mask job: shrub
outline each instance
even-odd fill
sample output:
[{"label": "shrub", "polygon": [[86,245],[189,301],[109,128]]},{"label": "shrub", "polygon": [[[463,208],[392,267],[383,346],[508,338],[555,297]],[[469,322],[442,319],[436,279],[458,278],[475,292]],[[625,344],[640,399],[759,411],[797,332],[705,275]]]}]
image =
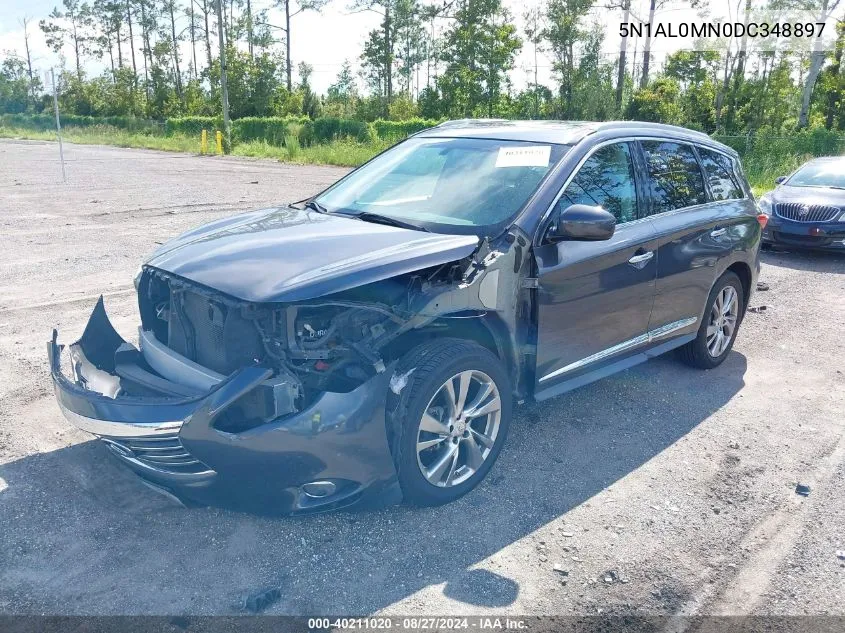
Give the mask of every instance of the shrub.
[{"label": "shrub", "polygon": [[750,135],[713,135],[713,138],[733,148],[742,156],[757,154],[776,155],[793,154],[819,156],[841,154],[845,148],[845,138],[840,131],[828,130],[824,128],[815,128],[807,130],[802,130],[789,133],[777,132],[765,129]]},{"label": "shrub", "polygon": [[398,141],[420,131],[437,125],[440,121],[418,118],[401,121],[376,120],[372,124],[376,135],[379,139],[393,141]]},{"label": "shrub", "polygon": [[346,139],[351,139],[363,143],[369,141],[372,137],[369,125],[365,122],[356,120],[335,118],[325,117],[327,118],[318,118],[310,122],[313,136],[312,141],[319,143],[325,143],[333,140]]},{"label": "shrub", "polygon": [[300,145],[298,136],[292,134],[284,137],[284,146],[288,160],[294,160],[300,155]]},{"label": "shrub", "polygon": [[314,127],[312,121],[306,121],[301,127],[298,134],[298,139],[301,146],[308,147],[312,145],[314,141]]},{"label": "shrub", "polygon": [[210,137],[213,137],[214,130],[222,129],[222,119],[217,117],[188,116],[190,117],[170,118],[166,120],[165,131],[167,135],[179,134],[187,136],[192,136],[201,134],[202,129],[208,130]]},{"label": "shrub", "polygon": [[306,121],[308,117],[245,117],[232,122],[233,139],[237,142],[247,142],[255,140],[263,140],[272,145],[283,146],[286,137],[292,134],[298,134],[299,127]]},{"label": "shrub", "polygon": [[[60,120],[63,127],[74,127],[85,128],[106,125],[115,128],[132,132],[154,132],[160,130],[162,125],[159,121],[149,120],[126,116],[93,117],[81,115],[67,114],[60,114]],[[50,131],[55,129],[55,117],[51,112],[39,114],[0,114],[0,123],[7,126],[40,131]]]},{"label": "shrub", "polygon": [[[246,117],[232,121],[232,137],[234,142],[264,141],[271,145],[283,147],[287,136],[297,136],[301,146],[347,139],[362,143],[378,140],[395,142],[419,131],[436,125],[438,121],[418,118],[401,121],[378,120],[372,123],[351,119],[328,117],[311,120],[303,116],[287,116],[283,117]],[[62,126],[85,128],[98,125],[108,125],[116,129],[153,134],[198,136],[205,128],[213,138],[214,131],[222,129],[222,119],[218,117],[192,116],[169,118],[165,122],[129,117],[93,117],[78,115],[61,115]],[[0,123],[9,127],[47,131],[54,129],[55,121],[52,113],[38,114],[0,114]]]}]

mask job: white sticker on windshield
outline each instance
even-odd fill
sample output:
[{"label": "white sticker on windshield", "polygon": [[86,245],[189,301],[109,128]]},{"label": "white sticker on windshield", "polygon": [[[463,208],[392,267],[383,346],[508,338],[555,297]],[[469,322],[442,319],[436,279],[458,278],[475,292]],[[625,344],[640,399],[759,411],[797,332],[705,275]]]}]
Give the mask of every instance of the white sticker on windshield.
[{"label": "white sticker on windshield", "polygon": [[501,147],[499,150],[495,166],[496,168],[507,167],[546,167],[549,165],[551,145],[539,146],[533,146]]}]

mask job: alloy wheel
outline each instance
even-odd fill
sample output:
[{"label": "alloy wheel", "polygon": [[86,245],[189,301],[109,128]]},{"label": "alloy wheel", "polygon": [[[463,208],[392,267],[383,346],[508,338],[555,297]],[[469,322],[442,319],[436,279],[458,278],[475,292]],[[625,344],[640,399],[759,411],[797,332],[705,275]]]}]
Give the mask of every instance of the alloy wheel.
[{"label": "alloy wheel", "polygon": [[435,393],[425,410],[419,424],[416,447],[418,467],[428,482],[439,487],[451,487],[462,483],[470,478],[480,468],[492,451],[499,432],[502,402],[499,391],[495,383],[486,373],[475,370],[465,370],[448,379]]},{"label": "alloy wheel", "polygon": [[726,285],[717,295],[711,308],[707,330],[706,344],[709,354],[714,358],[721,356],[729,346],[737,325],[739,310],[738,293],[732,285]]}]

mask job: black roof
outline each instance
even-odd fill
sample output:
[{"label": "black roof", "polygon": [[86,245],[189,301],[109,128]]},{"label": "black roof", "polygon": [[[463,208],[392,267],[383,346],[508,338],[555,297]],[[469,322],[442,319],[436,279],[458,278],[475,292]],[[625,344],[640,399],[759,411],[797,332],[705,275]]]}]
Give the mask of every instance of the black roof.
[{"label": "black roof", "polygon": [[465,119],[444,122],[437,126],[422,131],[417,136],[434,137],[450,137],[483,138],[572,145],[591,135],[608,139],[617,136],[661,136],[705,144],[717,147],[731,154],[735,154],[734,150],[714,140],[704,133],[676,126],[650,122],[628,121],[591,122],[581,121],[527,120],[480,119]]}]

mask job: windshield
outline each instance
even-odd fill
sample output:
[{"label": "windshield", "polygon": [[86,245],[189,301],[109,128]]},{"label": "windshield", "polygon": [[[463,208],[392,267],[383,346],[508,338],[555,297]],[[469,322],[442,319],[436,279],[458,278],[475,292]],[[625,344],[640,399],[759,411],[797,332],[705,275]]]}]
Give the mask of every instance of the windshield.
[{"label": "windshield", "polygon": [[790,186],[819,187],[826,187],[845,188],[845,161],[821,161],[807,164],[800,168],[794,175],[790,177],[786,183]]},{"label": "windshield", "polygon": [[473,138],[429,138],[411,138],[389,150],[336,184],[314,200],[329,213],[360,214],[371,219],[373,214],[434,231],[483,234],[511,220],[521,209],[553,166],[559,161],[570,147],[562,145]]}]

